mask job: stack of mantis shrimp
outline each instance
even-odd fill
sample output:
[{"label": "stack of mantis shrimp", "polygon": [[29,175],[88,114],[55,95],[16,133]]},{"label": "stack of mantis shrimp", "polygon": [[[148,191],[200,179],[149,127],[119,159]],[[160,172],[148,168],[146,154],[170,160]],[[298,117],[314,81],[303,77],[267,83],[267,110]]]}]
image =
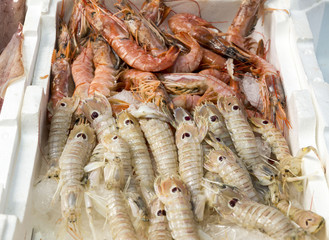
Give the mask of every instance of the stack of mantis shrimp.
[{"label": "stack of mantis shrimp", "polygon": [[[276,239],[300,239],[311,238],[324,224],[324,219],[311,211],[304,210],[292,205],[289,188],[294,188],[302,192],[301,162],[304,155],[315,149],[310,146],[302,149],[293,157],[281,130],[289,124],[285,114],[285,98],[279,72],[267,60],[262,41],[257,45],[250,35],[264,7],[264,0],[243,0],[237,13],[226,33],[222,32],[201,17],[187,13],[174,13],[161,0],[147,0],[140,9],[125,1],[119,1],[114,6],[119,10],[114,14],[100,2],[75,0],[69,23],[61,22],[57,44],[53,57],[50,108],[49,117],[51,121],[48,143],[50,166],[47,173],[48,177],[58,179],[58,187],[53,199],[60,198],[62,217],[67,227],[77,239],[82,239],[79,229],[82,209],[85,208],[93,238],[97,240],[97,230],[94,225],[95,210],[102,216],[113,240],[148,239],[153,240],[172,239],[183,240],[202,239],[201,226],[214,216],[218,219],[250,229],[256,229]],[[258,87],[258,101],[250,101],[248,94],[241,86],[243,76],[252,79]]]}]

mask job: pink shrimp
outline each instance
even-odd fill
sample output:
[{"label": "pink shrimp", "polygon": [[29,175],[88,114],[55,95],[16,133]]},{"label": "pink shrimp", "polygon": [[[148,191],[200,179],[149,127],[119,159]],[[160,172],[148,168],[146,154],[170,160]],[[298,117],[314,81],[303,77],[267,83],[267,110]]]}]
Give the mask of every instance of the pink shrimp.
[{"label": "pink shrimp", "polygon": [[205,48],[202,48],[203,52],[202,60],[201,61],[201,65],[204,66],[209,66],[213,68],[223,69],[225,66],[226,59],[223,57]]},{"label": "pink shrimp", "polygon": [[116,86],[116,71],[112,62],[111,57],[111,52],[110,48],[107,43],[101,40],[102,39],[98,39],[92,43],[94,56],[93,60],[95,67],[95,76],[90,84],[88,92],[89,96],[93,95],[97,91],[102,94],[106,97],[109,97],[111,90],[114,90]]},{"label": "pink shrimp", "polygon": [[123,22],[118,18],[109,12],[93,3],[86,6],[86,15],[87,19],[97,32],[99,32],[108,42],[121,59],[125,61],[129,65],[134,68],[144,71],[150,71],[154,72],[163,70],[171,66],[175,61],[179,53],[178,48],[174,46],[170,47],[170,49],[159,57],[155,57],[148,53],[133,40],[130,35],[129,32]]},{"label": "pink shrimp", "polygon": [[90,84],[92,81],[94,76],[93,73],[93,63],[92,61],[93,57],[93,53],[90,41],[85,48],[82,51],[73,63],[72,68],[72,73],[73,79],[75,83],[75,90],[73,95],[74,97],[78,97],[81,101],[88,98],[88,91]]},{"label": "pink shrimp", "polygon": [[227,84],[228,84],[231,79],[231,78],[228,73],[220,71],[215,68],[207,68],[209,69],[205,69],[199,72],[199,74],[206,75],[210,75],[217,78],[218,79],[222,81]]},{"label": "pink shrimp", "polygon": [[175,37],[186,45],[190,48],[190,52],[186,54],[180,54],[176,60],[176,61],[168,70],[169,72],[180,73],[188,72],[192,72],[198,68],[202,59],[203,53],[202,49],[196,40],[193,38],[188,34],[182,32],[175,35]]},{"label": "pink shrimp", "polygon": [[180,107],[181,107],[189,111],[192,111],[198,103],[200,98],[202,98],[198,95],[184,94],[182,95],[178,95],[173,98],[172,101],[175,108]]}]

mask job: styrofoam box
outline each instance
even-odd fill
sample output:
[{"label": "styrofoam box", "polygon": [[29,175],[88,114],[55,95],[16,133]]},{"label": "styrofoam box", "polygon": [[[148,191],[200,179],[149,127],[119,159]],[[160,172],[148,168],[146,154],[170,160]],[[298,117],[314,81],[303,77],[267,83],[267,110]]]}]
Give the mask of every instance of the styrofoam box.
[{"label": "styrofoam box", "polygon": [[[28,2],[28,11],[35,8],[34,12],[28,12],[26,26],[34,27],[38,45],[38,50],[33,76],[29,82],[33,82],[26,89],[20,117],[18,113],[7,121],[6,125],[0,120],[0,130],[7,131],[7,136],[0,134],[1,146],[7,146],[7,160],[4,171],[1,164],[0,177],[0,192],[1,196],[0,213],[0,239],[31,239],[33,226],[31,219],[32,200],[31,195],[33,185],[38,177],[41,164],[46,159],[42,149],[46,143],[47,133],[46,120],[46,108],[48,99],[51,56],[55,44],[56,28],[56,10],[61,8],[61,0],[46,0],[42,1],[32,0]],[[300,32],[305,30],[304,25],[297,25],[286,11],[277,10],[266,13],[263,26],[258,26],[255,35],[264,36],[266,41],[270,41],[270,51],[267,58],[281,73],[287,100],[288,114],[292,127],[289,131],[288,138],[293,155],[302,147],[311,145],[321,149],[319,141],[319,105],[314,106],[314,92],[309,89],[299,55],[300,51],[300,41],[295,41],[300,36]],[[329,220],[329,209],[326,204],[329,199],[329,191],[321,163],[312,152],[303,160],[303,173],[310,177],[304,181],[305,190],[301,200],[305,209],[310,209],[322,215],[326,220],[326,227],[319,236],[320,240],[329,238],[328,226]],[[241,1],[237,0],[209,0],[205,1],[199,1],[202,17],[211,22],[217,22],[220,29],[226,31],[236,13]],[[191,12],[198,15],[198,10],[193,2],[187,1],[174,1],[172,7],[177,12]],[[268,2],[268,8],[283,9],[290,9],[290,2],[285,0],[272,0]],[[73,1],[65,1],[66,8],[70,10]],[[292,6],[300,6],[296,0],[292,2]],[[28,15],[33,15],[30,21]],[[306,19],[302,24],[308,24]],[[35,235],[34,239],[41,239]],[[306,6],[306,1],[301,1]],[[6,171],[4,176],[1,172]],[[11,146],[8,139],[12,142]]]}]

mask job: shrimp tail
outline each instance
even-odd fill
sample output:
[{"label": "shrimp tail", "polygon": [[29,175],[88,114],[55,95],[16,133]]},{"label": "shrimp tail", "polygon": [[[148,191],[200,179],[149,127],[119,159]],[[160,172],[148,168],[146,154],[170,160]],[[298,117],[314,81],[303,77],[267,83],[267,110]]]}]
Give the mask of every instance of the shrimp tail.
[{"label": "shrimp tail", "polygon": [[206,196],[203,194],[199,194],[196,198],[192,199],[194,211],[195,214],[197,219],[201,221],[203,220],[205,207],[206,201]]}]

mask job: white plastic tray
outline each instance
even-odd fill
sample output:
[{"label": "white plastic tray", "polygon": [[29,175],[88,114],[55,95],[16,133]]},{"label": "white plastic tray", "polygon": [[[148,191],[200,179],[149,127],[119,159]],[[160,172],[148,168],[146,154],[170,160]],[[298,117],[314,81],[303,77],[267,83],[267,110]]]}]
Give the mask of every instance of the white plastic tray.
[{"label": "white plastic tray", "polygon": [[[49,78],[43,79],[39,78],[50,74],[50,61],[55,42],[56,30],[56,8],[61,4],[60,0],[40,2],[36,0],[28,3],[38,9],[33,15],[33,27],[37,26],[36,34],[39,44],[39,50],[33,76],[30,80],[32,86],[27,86],[20,117],[8,119],[6,126],[2,128],[10,137],[12,144],[8,145],[9,140],[3,140],[7,150],[7,158],[5,175],[0,174],[5,179],[0,179],[0,183],[5,187],[0,191],[1,197],[0,212],[6,215],[0,215],[0,239],[30,239],[32,234],[31,209],[32,209],[31,194],[32,186],[38,174],[41,162],[45,161],[42,149],[45,144],[47,132],[45,122],[46,110],[49,88]],[[299,49],[295,40],[299,36],[292,18],[284,11],[278,10],[265,14],[264,31],[265,40],[270,39],[270,50],[268,57],[281,73],[287,98],[289,119],[293,127],[289,132],[289,140],[293,155],[302,147],[310,145],[320,147],[317,143],[319,128],[318,106],[313,105],[314,95],[306,82],[299,54]],[[324,216],[328,225],[329,221],[329,210],[326,203],[329,198],[328,186],[320,163],[313,154],[309,154],[303,162],[304,174],[314,176],[305,181],[305,192],[301,200],[306,209],[310,209]],[[231,0],[211,1],[200,2],[202,16],[210,22],[225,22],[218,25],[225,32],[240,5],[240,0]],[[272,0],[267,7],[279,9],[289,9],[289,2],[284,0]],[[173,8],[179,12],[186,11],[186,5],[180,5],[178,1]],[[197,15],[197,10],[192,2],[187,4]],[[322,231],[321,239],[325,239],[329,236],[327,231]],[[69,0],[65,3],[70,5]]]}]

